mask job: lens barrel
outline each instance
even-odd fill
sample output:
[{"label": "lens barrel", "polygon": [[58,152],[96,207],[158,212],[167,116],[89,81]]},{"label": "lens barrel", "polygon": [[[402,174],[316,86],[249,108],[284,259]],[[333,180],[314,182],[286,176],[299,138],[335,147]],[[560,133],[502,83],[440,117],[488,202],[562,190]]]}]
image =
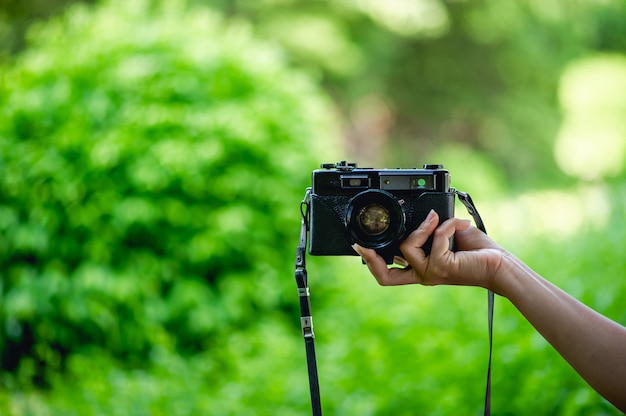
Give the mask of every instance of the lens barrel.
[{"label": "lens barrel", "polygon": [[376,189],[369,189],[358,194],[349,201],[344,222],[347,230],[356,243],[364,247],[376,249],[383,248],[399,238],[405,231],[405,214],[400,204],[393,195],[385,191]]}]

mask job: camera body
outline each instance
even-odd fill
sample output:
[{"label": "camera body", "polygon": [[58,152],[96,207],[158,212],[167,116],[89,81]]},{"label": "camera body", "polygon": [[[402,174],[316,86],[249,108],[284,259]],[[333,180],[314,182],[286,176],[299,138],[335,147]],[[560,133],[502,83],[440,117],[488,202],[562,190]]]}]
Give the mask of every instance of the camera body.
[{"label": "camera body", "polygon": [[[357,168],[356,164],[343,161],[336,164],[324,164],[312,173],[312,185],[310,197],[310,235],[309,254],[314,255],[358,255],[351,247],[354,242],[364,247],[375,249],[389,264],[393,263],[394,256],[402,256],[399,246],[405,238],[420,225],[432,209],[438,212],[440,223],[454,216],[455,193],[450,189],[450,173],[440,165],[425,164],[423,169],[383,169]],[[432,242],[430,238],[423,248],[428,255]]]}]

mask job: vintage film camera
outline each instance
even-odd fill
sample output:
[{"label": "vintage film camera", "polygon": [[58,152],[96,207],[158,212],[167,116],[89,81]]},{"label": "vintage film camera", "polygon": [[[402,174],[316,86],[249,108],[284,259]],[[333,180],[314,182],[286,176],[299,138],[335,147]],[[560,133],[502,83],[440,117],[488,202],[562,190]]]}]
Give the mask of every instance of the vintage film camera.
[{"label": "vintage film camera", "polygon": [[[313,171],[310,199],[310,235],[309,254],[314,255],[357,255],[350,245],[357,243],[364,247],[375,249],[385,260],[388,264],[392,264],[394,256],[402,256],[399,246],[409,233],[416,229],[433,208],[438,214],[441,222],[454,216],[455,192],[450,187],[450,174],[442,165],[428,164],[421,169],[383,169],[357,168],[356,164],[343,161],[336,164],[323,164],[320,169]],[[423,247],[428,255],[430,251],[431,239]]]}]

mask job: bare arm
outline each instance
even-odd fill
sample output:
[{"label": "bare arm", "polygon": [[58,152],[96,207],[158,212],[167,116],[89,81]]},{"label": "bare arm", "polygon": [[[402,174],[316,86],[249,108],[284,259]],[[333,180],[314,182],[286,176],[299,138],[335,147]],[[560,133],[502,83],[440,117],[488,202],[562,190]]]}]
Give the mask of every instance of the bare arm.
[{"label": "bare arm", "polygon": [[519,260],[512,257],[504,263],[499,276],[500,293],[507,297],[542,335],[594,389],[623,412],[626,412],[626,328],[596,312],[544,279]]},{"label": "bare arm", "polygon": [[[401,251],[411,267],[404,269],[388,268],[384,260],[373,250],[355,246],[381,286],[417,283],[425,285],[449,284],[485,287],[509,299],[526,318],[543,336],[593,388],[621,411],[626,413],[626,328],[596,312],[543,278],[514,256],[464,220],[450,219],[438,227],[437,214],[433,212],[416,231],[411,234],[402,244]],[[426,256],[421,247],[429,236],[434,233],[434,238],[430,256]],[[448,248],[448,238],[455,234],[459,251],[451,252]]]}]

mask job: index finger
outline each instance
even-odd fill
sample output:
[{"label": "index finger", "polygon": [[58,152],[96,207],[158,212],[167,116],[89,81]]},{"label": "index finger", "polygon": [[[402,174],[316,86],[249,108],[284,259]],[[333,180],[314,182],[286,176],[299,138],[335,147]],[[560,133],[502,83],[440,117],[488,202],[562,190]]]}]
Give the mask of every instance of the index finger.
[{"label": "index finger", "polygon": [[[380,285],[384,286],[410,284],[418,282],[415,272],[412,268],[406,268],[388,267],[385,260],[372,249],[368,249],[355,244],[353,247],[362,257],[369,269]],[[420,246],[424,244],[437,226],[438,222],[438,214],[432,209],[426,218],[415,231],[411,234],[410,238],[413,244]],[[409,258],[405,257],[412,267],[416,267],[420,269],[425,269],[424,264],[427,260],[424,252],[420,250],[422,254],[420,257],[414,255]]]},{"label": "index finger", "polygon": [[395,267],[389,268],[385,260],[373,249],[365,248],[355,244],[353,248],[362,258],[370,272],[381,286],[391,286],[418,283],[412,270],[410,267],[406,268],[401,268]]}]

